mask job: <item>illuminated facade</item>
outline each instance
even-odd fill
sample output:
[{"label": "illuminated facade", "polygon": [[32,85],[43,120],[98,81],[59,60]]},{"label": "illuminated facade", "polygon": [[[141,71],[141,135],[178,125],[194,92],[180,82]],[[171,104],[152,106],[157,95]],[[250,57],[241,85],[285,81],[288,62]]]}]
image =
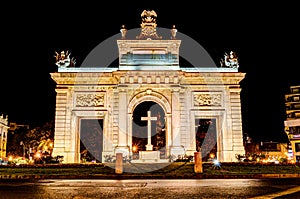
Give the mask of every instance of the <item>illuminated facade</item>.
[{"label": "illuminated facade", "polygon": [[286,132],[290,141],[292,149],[292,156],[295,162],[300,162],[300,86],[291,86],[290,89],[290,93],[285,95],[286,116],[286,120],[284,121],[285,129]]},{"label": "illuminated facade", "polygon": [[1,115],[0,120],[0,158],[5,157],[6,157],[6,153],[7,139],[8,127],[9,129],[8,123],[8,119],[7,115],[5,118],[3,115]]},{"label": "illuminated facade", "polygon": [[[184,67],[179,64],[179,49],[182,44],[186,45],[185,40],[177,39],[178,33],[174,26],[168,30],[170,34],[169,39],[165,39],[156,32],[156,13],[152,11],[143,11],[142,16],[142,22],[140,32],[134,39],[126,39],[130,31],[122,25],[121,34],[114,42],[118,49],[118,66],[107,67],[83,65],[79,67],[70,67],[71,57],[62,58],[57,53],[56,60],[58,71],[50,74],[52,78],[56,83],[56,109],[54,146],[53,155],[63,155],[65,163],[76,163],[83,162],[83,154],[85,147],[95,159],[101,162],[109,161],[109,157],[113,156],[117,153],[122,153],[124,157],[130,157],[133,162],[165,162],[170,161],[170,157],[177,157],[187,155],[194,155],[194,152],[201,150],[203,159],[215,158],[224,162],[237,161],[234,154],[244,154],[240,97],[241,89],[239,83],[246,75],[238,71],[237,59],[233,53],[221,60],[225,63],[222,67],[205,66],[201,67]],[[197,58],[202,59],[211,58],[204,50]],[[105,59],[101,54],[91,53],[100,59]],[[192,46],[188,48],[191,55],[194,50]]]}]

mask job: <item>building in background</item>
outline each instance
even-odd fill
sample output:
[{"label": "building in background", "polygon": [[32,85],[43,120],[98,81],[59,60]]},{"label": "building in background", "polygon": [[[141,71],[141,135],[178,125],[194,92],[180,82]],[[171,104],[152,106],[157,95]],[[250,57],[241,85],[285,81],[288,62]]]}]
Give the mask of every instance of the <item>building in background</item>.
[{"label": "building in background", "polygon": [[284,162],[288,161],[288,143],[276,142],[271,141],[267,142],[261,142],[260,145],[260,150],[263,155],[264,153],[264,158],[265,162]]},{"label": "building in background", "polygon": [[0,118],[0,158],[2,158],[6,157],[6,153],[7,139],[7,135],[9,127],[8,124],[8,116],[4,117],[3,113]]},{"label": "building in background", "polygon": [[284,122],[285,130],[287,134],[290,141],[291,147],[291,153],[290,151],[291,156],[295,162],[300,162],[300,86],[290,86],[290,93],[286,94],[285,97],[286,115],[286,119]]}]

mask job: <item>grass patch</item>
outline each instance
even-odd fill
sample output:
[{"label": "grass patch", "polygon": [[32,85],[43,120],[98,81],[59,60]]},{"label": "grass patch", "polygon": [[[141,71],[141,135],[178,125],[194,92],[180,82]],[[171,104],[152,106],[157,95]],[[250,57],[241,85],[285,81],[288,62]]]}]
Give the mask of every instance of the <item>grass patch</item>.
[{"label": "grass patch", "polygon": [[[96,163],[98,164],[67,164],[35,165],[0,165],[0,175],[5,176],[17,175],[20,176],[33,176],[37,175],[42,176],[72,176],[115,175],[114,163],[108,164]],[[291,164],[289,165],[284,165],[247,163],[222,163],[219,168],[214,167],[211,163],[203,163],[203,175],[233,175],[256,174],[300,174],[300,165]],[[173,162],[165,165],[155,164],[139,164],[123,163],[123,170],[126,171],[121,174],[125,176],[128,175],[153,176],[162,176],[169,177],[167,176],[184,177],[195,176],[194,169],[194,162]]]}]

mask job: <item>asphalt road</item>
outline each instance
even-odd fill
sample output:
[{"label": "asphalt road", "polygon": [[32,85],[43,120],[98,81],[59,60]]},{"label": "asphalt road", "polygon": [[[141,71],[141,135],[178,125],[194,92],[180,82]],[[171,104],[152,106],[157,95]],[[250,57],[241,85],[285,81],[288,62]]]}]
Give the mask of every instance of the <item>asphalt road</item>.
[{"label": "asphalt road", "polygon": [[132,198],[136,199],[149,198],[187,199],[196,198],[212,198],[216,199],[221,198],[234,198],[238,199],[243,198],[259,199],[264,198],[300,198],[300,180],[296,178],[290,179],[287,178],[283,179],[271,178],[273,179],[165,179],[111,180],[87,179],[70,180],[58,179],[29,181],[25,180],[0,180],[0,198],[3,199],[92,199],[90,198],[113,199],[124,198],[128,199]]}]

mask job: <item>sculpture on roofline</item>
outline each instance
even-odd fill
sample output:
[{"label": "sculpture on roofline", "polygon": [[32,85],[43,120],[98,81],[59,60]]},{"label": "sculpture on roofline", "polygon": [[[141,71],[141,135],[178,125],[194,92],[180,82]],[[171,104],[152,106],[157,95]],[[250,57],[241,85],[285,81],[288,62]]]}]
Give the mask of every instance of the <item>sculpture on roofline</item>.
[{"label": "sculpture on roofline", "polygon": [[120,30],[122,38],[123,39],[127,38],[126,37],[127,30],[125,26],[126,25],[122,25],[122,28]]},{"label": "sculpture on roofline", "polygon": [[140,39],[151,39],[149,40],[154,39],[161,39],[162,37],[157,35],[156,30],[157,25],[156,22],[157,15],[155,11],[154,10],[148,11],[150,10],[144,10],[141,14],[142,21],[141,26],[141,31],[140,35],[135,38]]},{"label": "sculpture on roofline", "polygon": [[70,59],[71,52],[70,54],[67,50],[66,52],[62,50],[60,54],[55,51],[55,55],[54,56],[56,59],[56,63],[55,63],[59,68],[74,67],[75,67],[76,62],[74,58],[75,57],[71,58]]},{"label": "sculpture on roofline", "polygon": [[220,63],[221,67],[237,68],[239,67],[238,57],[237,56],[235,52],[231,51],[230,52],[229,56],[228,53],[225,52],[224,57],[224,59],[221,58]]},{"label": "sculpture on roofline", "polygon": [[171,39],[176,39],[176,36],[177,30],[175,26],[174,24],[171,30]]}]

